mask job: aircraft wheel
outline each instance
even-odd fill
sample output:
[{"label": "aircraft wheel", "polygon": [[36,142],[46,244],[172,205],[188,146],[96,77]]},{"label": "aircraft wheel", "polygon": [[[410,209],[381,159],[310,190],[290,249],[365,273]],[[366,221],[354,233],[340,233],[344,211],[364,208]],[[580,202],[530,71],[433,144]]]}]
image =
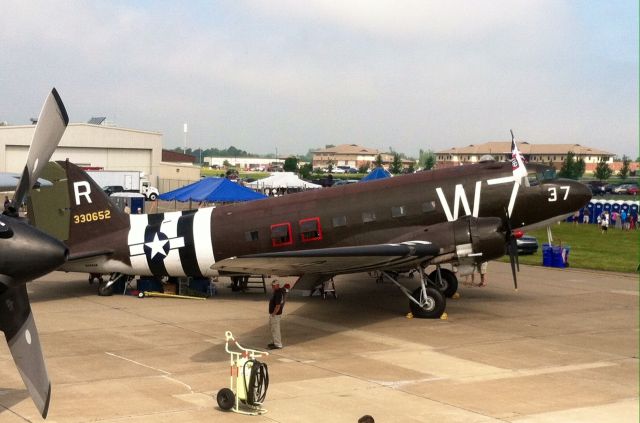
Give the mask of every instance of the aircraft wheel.
[{"label": "aircraft wheel", "polygon": [[107,285],[107,281],[100,281],[98,289],[98,295],[101,296],[109,296],[113,295],[113,285],[109,287],[105,286]]},{"label": "aircraft wheel", "polygon": [[458,280],[455,274],[451,271],[447,269],[440,269],[441,283],[438,283],[437,274],[437,270],[435,270],[428,275],[430,280],[434,281],[434,285],[445,297],[450,298],[457,292],[458,288]]},{"label": "aircraft wheel", "polygon": [[151,193],[149,196],[149,200],[151,201],[155,201],[157,199],[157,195],[155,193]]},{"label": "aircraft wheel", "polygon": [[440,291],[434,288],[428,287],[426,289],[427,298],[423,297],[422,287],[418,287],[412,292],[412,297],[420,303],[420,306],[412,301],[409,302],[411,311],[414,317],[421,318],[440,318],[444,312],[446,307],[446,299]]},{"label": "aircraft wheel", "polygon": [[89,283],[91,284],[96,283],[100,283],[102,280],[102,275],[100,274],[94,273],[90,273],[89,276]]},{"label": "aircraft wheel", "polygon": [[231,409],[235,404],[235,394],[231,389],[227,388],[222,388],[217,395],[217,403],[221,409],[227,411]]}]

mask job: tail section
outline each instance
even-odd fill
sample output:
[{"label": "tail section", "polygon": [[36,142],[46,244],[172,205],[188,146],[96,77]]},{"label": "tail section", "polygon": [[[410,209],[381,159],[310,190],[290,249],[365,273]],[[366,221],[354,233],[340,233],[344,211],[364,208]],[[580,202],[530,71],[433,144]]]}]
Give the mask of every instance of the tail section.
[{"label": "tail section", "polygon": [[46,179],[53,183],[53,187],[45,187],[31,191],[29,206],[29,217],[32,224],[47,233],[65,242],[69,250],[70,258],[102,253],[117,246],[108,241],[115,238],[115,234],[129,229],[129,216],[117,208],[97,184],[81,169],[68,161],[49,162],[43,172],[42,178]]}]

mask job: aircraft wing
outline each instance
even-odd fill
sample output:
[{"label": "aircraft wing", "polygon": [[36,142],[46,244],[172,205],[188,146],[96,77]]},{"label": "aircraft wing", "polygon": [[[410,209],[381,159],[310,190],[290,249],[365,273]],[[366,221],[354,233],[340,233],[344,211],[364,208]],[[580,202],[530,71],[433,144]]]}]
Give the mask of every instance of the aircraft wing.
[{"label": "aircraft wing", "polygon": [[[16,173],[6,172],[0,172],[0,191],[14,191],[16,188],[20,178],[20,174]],[[39,186],[52,186],[52,183],[44,179],[38,179],[37,181]]]},{"label": "aircraft wing", "polygon": [[439,249],[435,244],[423,241],[415,241],[396,244],[386,244],[318,249],[276,252],[240,256],[228,258],[215,263],[211,268],[222,272],[254,274],[273,274],[281,276],[290,276],[308,274],[326,274],[330,275],[361,272],[376,269],[409,268],[429,257],[438,255]]}]

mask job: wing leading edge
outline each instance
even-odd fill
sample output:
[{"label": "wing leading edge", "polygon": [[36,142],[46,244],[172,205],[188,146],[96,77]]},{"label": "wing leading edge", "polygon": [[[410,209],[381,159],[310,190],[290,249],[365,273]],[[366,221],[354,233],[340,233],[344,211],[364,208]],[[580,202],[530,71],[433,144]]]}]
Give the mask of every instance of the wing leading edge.
[{"label": "wing leading edge", "polygon": [[396,244],[385,244],[290,251],[274,252],[233,257],[216,262],[211,268],[221,272],[255,274],[275,274],[281,276],[297,276],[305,274],[339,274],[354,273],[383,268],[387,269],[402,268],[409,268],[427,258],[438,254],[439,248],[430,242],[420,241],[415,241]]}]

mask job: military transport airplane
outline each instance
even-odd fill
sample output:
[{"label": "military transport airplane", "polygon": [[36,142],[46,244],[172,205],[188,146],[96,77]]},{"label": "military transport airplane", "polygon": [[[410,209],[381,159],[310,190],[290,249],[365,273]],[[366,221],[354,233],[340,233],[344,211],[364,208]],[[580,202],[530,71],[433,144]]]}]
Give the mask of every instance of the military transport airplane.
[{"label": "military transport airplane", "polygon": [[64,132],[68,123],[66,111],[55,88],[46,99],[38,120],[25,167],[19,181],[10,176],[0,179],[0,191],[16,190],[11,205],[0,218],[0,329],[4,334],[11,353],[26,387],[43,418],[47,416],[51,391],[51,387],[43,357],[38,334],[30,307],[26,286],[26,282],[55,270],[65,261],[67,253],[66,246],[58,240],[29,225],[17,216],[16,210],[27,192],[35,183],[42,170],[50,159]]},{"label": "military transport airplane", "polygon": [[[553,169],[540,165],[530,165],[528,172],[513,141],[512,162],[491,161],[362,183],[192,211],[134,215],[124,214],[110,203],[107,197],[85,172],[70,162],[51,162],[42,177],[54,183],[54,187],[33,190],[31,196],[32,223],[66,243],[70,257],[60,270],[113,275],[103,289],[120,275],[185,276],[241,275],[257,274],[299,277],[294,288],[309,289],[336,275],[379,270],[403,290],[414,314],[419,317],[439,317],[445,309],[446,299],[457,290],[457,279],[453,273],[438,269],[430,275],[423,274],[427,266],[451,263],[464,267],[510,254],[515,282],[515,242],[511,230],[542,226],[569,215],[586,204],[592,196],[587,187],[577,181],[556,179]],[[397,282],[393,272],[421,268],[422,285],[412,292]]]}]

